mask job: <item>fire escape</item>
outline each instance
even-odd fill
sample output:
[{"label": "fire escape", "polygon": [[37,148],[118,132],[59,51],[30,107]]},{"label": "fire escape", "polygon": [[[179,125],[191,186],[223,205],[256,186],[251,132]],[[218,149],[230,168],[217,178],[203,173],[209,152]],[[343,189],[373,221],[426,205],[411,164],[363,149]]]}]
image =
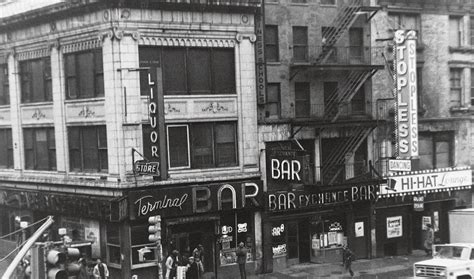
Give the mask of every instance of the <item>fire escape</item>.
[{"label": "fire escape", "polygon": [[294,78],[300,71],[310,71],[318,73],[334,71],[343,72],[345,76],[329,94],[324,96],[324,104],[320,108],[312,109],[310,117],[303,119],[294,119],[291,127],[293,136],[305,127],[313,126],[320,135],[324,130],[336,131],[338,135],[338,140],[333,142],[328,155],[321,159],[320,176],[324,184],[333,184],[344,170],[344,165],[379,124],[379,120],[374,118],[372,111],[371,98],[363,102],[363,113],[354,117],[350,109],[354,98],[358,92],[371,77],[380,69],[384,68],[383,63],[377,64],[372,63],[372,57],[377,50],[369,46],[347,47],[341,47],[336,45],[347,32],[358,18],[359,15],[366,15],[366,23],[370,20],[380,8],[363,5],[364,0],[349,0],[341,6],[330,27],[322,28],[322,44],[315,59],[310,64],[292,64],[290,80]]}]

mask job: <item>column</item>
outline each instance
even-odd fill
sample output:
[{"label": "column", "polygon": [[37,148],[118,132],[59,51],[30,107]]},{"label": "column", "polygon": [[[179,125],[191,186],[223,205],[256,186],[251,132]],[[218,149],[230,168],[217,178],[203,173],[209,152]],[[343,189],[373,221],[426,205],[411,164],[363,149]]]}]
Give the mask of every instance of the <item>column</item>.
[{"label": "column", "polygon": [[9,89],[10,97],[11,128],[12,130],[13,155],[14,159],[14,167],[15,171],[21,172],[23,168],[23,142],[21,124],[21,112],[20,107],[21,99],[20,86],[19,67],[18,62],[15,58],[15,54],[13,49],[8,56]]}]

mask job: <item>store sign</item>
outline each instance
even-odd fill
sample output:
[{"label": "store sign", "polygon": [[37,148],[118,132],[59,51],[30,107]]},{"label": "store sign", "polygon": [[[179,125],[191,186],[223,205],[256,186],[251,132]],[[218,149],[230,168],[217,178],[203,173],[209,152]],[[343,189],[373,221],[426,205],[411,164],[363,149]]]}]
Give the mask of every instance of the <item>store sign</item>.
[{"label": "store sign", "polygon": [[280,235],[284,234],[285,230],[285,225],[283,223],[279,226],[275,227],[272,228],[272,236],[282,236]]},{"label": "store sign", "polygon": [[398,156],[401,158],[409,158],[418,156],[418,130],[417,107],[417,87],[416,64],[416,31],[412,30],[396,30],[394,36],[394,49],[395,57],[394,61],[395,65],[396,77],[395,95],[397,102],[397,120]]},{"label": "store sign", "polygon": [[378,185],[356,185],[346,189],[336,190],[329,190],[317,192],[301,191],[280,191],[268,194],[267,199],[267,209],[271,211],[282,211],[300,209],[338,204],[375,200],[377,195]]},{"label": "store sign", "polygon": [[160,175],[159,162],[149,162],[141,160],[135,162],[135,172],[136,174],[147,175],[154,175],[158,176]]},{"label": "store sign", "polygon": [[389,167],[389,171],[402,171],[407,172],[411,171],[411,160],[407,159],[403,160],[404,159],[391,159],[388,161]]},{"label": "store sign", "polygon": [[198,213],[203,213],[246,208],[253,208],[262,206],[261,197],[261,181],[251,181],[247,182],[233,182],[218,184],[191,186],[161,189],[133,191],[129,193],[130,219],[145,218],[152,215],[160,214],[162,217],[191,215]]},{"label": "store sign", "polygon": [[111,214],[110,207],[110,200],[96,198],[89,196],[84,196],[64,194],[60,194],[48,192],[17,191],[5,190],[0,190],[0,206],[4,206],[24,209],[42,211],[50,213],[55,213],[63,215],[76,216],[93,219],[95,218],[108,220]]},{"label": "store sign", "polygon": [[255,13],[255,28],[256,40],[255,44],[256,72],[256,79],[257,103],[260,105],[266,103],[266,67],[264,51],[265,51],[264,38],[264,18],[262,13]]},{"label": "store sign", "polygon": [[414,211],[424,211],[424,196],[413,196],[413,205]]},{"label": "store sign", "polygon": [[386,221],[387,237],[388,238],[392,238],[401,237],[403,234],[402,220],[402,216],[396,216],[392,217],[387,217]]},{"label": "store sign", "polygon": [[285,244],[280,244],[272,247],[273,257],[283,256],[286,255],[287,251],[287,245]]},{"label": "store sign", "polygon": [[267,153],[266,159],[267,181],[270,187],[270,188],[275,185],[282,185],[286,186],[290,183],[303,184],[310,184],[312,183],[311,179],[310,156],[307,151],[297,150],[269,150]]},{"label": "store sign", "polygon": [[467,187],[472,185],[472,174],[470,168],[465,168],[459,169],[455,168],[450,170],[443,169],[437,170],[418,172],[413,172],[409,174],[391,176],[387,177],[387,184],[382,186],[380,190],[380,194],[383,195],[398,193],[402,193],[433,190],[440,190],[466,186]]}]

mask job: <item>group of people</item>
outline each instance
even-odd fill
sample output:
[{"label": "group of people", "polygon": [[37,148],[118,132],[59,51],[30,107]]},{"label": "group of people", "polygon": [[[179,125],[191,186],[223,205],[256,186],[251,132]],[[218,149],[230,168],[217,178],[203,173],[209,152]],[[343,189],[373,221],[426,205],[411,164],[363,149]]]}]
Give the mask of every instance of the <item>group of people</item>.
[{"label": "group of people", "polygon": [[[106,264],[102,262],[100,258],[96,259],[96,263],[93,268],[92,273],[92,278],[97,279],[108,279],[110,275],[109,276],[109,272],[108,268]],[[80,258],[78,262],[79,262],[80,266],[80,271],[78,276],[76,277],[79,279],[90,279],[91,277],[88,270],[87,266],[87,262],[85,258]]]},{"label": "group of people", "polygon": [[[173,250],[167,258],[165,264],[166,268],[165,279],[173,279],[177,278],[178,266],[184,266],[186,271],[186,279],[200,279],[204,272],[204,267],[203,263],[204,259],[204,248],[200,243],[193,251],[191,256],[188,256],[188,252],[181,256],[177,250]],[[246,274],[245,265],[246,263],[248,250],[242,241],[236,251],[236,255],[241,279],[246,279]]]},{"label": "group of people", "polygon": [[180,255],[178,250],[173,250],[167,258],[165,264],[166,268],[165,279],[173,279],[177,277],[178,266],[184,266],[186,270],[186,279],[200,279],[204,271],[204,267],[203,263],[204,257],[204,250],[203,245],[199,244],[193,251],[191,256],[189,253],[185,253],[182,255]]}]

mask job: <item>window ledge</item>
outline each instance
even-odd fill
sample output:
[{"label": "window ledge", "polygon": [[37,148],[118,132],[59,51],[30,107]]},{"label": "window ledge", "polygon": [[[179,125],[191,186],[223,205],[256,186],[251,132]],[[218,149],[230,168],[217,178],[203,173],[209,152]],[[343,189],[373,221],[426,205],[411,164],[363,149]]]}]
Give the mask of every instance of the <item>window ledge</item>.
[{"label": "window ledge", "polygon": [[105,101],[105,97],[98,97],[94,98],[90,98],[76,99],[71,99],[65,100],[65,103],[68,104],[77,103],[92,102],[96,102]]},{"label": "window ledge", "polygon": [[449,46],[449,49],[450,53],[454,53],[452,52],[459,53],[474,53],[474,46]]},{"label": "window ledge", "polygon": [[474,112],[474,109],[468,108],[470,107],[463,106],[461,107],[452,107],[450,108],[450,112],[455,113],[463,113]]},{"label": "window ledge", "polygon": [[290,3],[290,6],[300,6],[305,7],[309,6],[309,3]]},{"label": "window ledge", "polygon": [[0,109],[9,109],[10,108],[10,104],[6,104],[8,105],[0,105]]},{"label": "window ledge", "polygon": [[22,103],[21,102],[20,107],[31,107],[42,106],[53,105],[53,101],[49,101],[45,102],[40,102],[26,103]]}]

